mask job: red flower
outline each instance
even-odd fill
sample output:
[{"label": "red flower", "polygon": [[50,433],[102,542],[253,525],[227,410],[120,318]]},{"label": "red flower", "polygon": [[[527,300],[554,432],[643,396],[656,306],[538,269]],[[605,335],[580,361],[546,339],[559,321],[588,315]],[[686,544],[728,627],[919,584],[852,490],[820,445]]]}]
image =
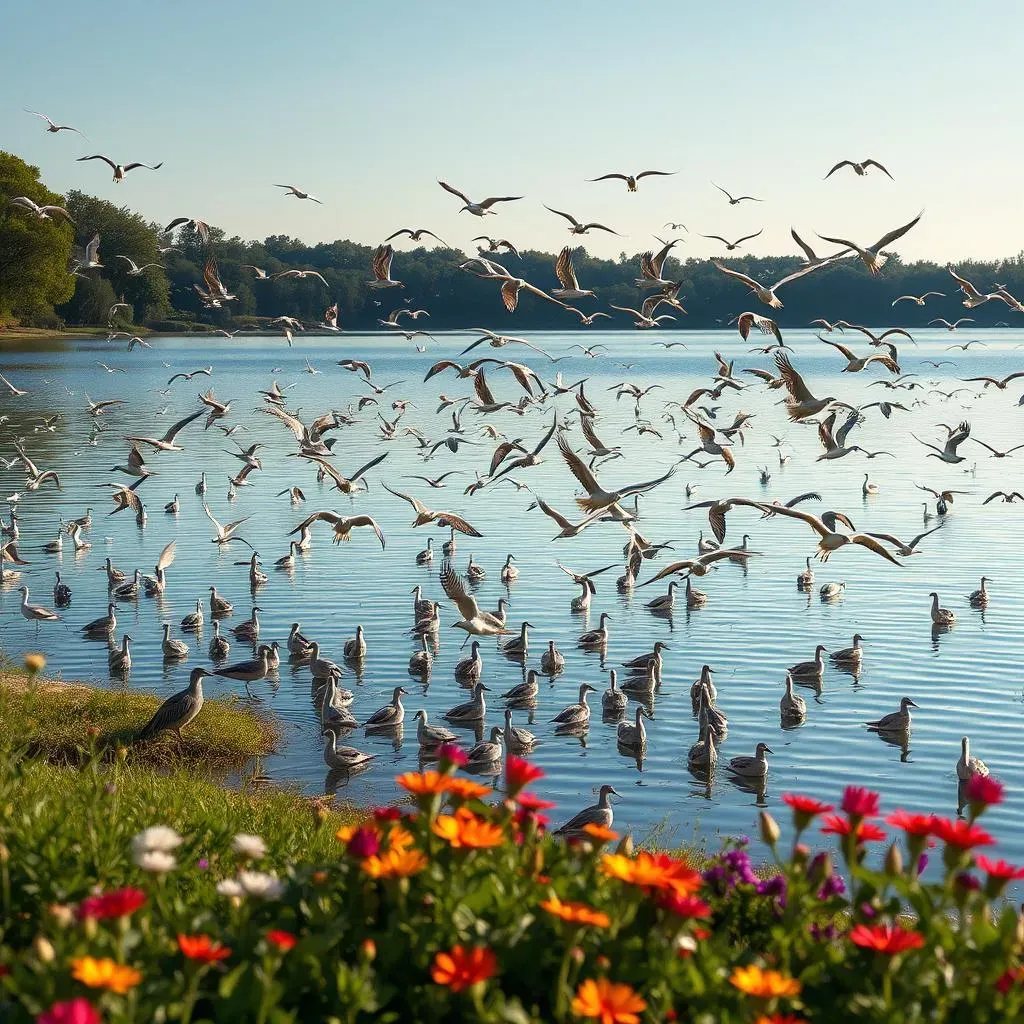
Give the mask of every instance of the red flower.
[{"label": "red flower", "polygon": [[852,928],[849,934],[850,939],[855,945],[891,956],[913,949],[921,948],[924,944],[924,936],[916,931],[908,930],[896,925],[880,925],[870,926],[859,924]]},{"label": "red flower", "polygon": [[457,745],[453,743],[446,743],[439,746],[436,752],[438,765],[443,771],[450,767],[462,767],[468,762],[468,755]]},{"label": "red flower", "polygon": [[875,817],[879,815],[879,794],[862,787],[851,786],[846,788],[840,808],[851,817]]},{"label": "red flower", "polygon": [[524,759],[509,754],[506,760],[506,786],[510,793],[514,794],[532,782],[544,776],[544,771],[540,768],[531,764]]},{"label": "red flower", "polygon": [[380,837],[375,828],[361,826],[354,831],[347,844],[347,850],[350,855],[361,860],[376,855],[380,849]]},{"label": "red flower", "polygon": [[796,814],[806,815],[810,818],[833,810],[833,805],[826,804],[811,797],[798,794],[785,793],[782,797],[783,802],[793,809]]},{"label": "red flower", "polygon": [[711,907],[698,897],[690,895],[683,895],[674,891],[661,894],[658,900],[659,907],[685,919],[708,919],[711,915]]},{"label": "red flower", "polygon": [[557,806],[555,802],[544,800],[529,792],[524,791],[517,794],[515,799],[520,809],[526,811],[538,811],[551,809]]},{"label": "red flower", "polygon": [[980,827],[963,820],[952,820],[935,816],[932,821],[932,834],[950,846],[954,846],[960,849],[970,849],[976,846],[982,846],[993,845],[994,841],[992,837]]},{"label": "red flower", "polygon": [[1008,968],[996,981],[995,986],[998,992],[1005,994],[1017,983],[1024,980],[1024,967]]},{"label": "red flower", "polygon": [[928,836],[932,833],[933,815],[912,813],[897,809],[885,819],[888,824],[898,828],[910,835],[917,836]]},{"label": "red flower", "polygon": [[464,947],[456,944],[450,951],[437,953],[434,959],[431,972],[434,982],[447,987],[456,992],[487,980],[497,972],[498,965],[496,955],[487,947]]},{"label": "red flower", "polygon": [[538,831],[542,831],[550,822],[550,818],[525,808],[518,808],[515,812],[513,818],[516,825],[519,829],[525,829],[531,822],[535,825]]},{"label": "red flower", "polygon": [[145,892],[136,888],[127,887],[84,899],[77,908],[77,917],[82,920],[90,918],[100,920],[128,916],[143,906],[147,899]]},{"label": "red flower", "polygon": [[281,952],[287,952],[295,946],[298,940],[295,935],[287,931],[274,929],[270,930],[266,933],[266,939]]},{"label": "red flower", "polygon": [[996,779],[989,776],[973,775],[965,786],[965,795],[968,802],[974,804],[979,804],[987,806],[1002,803],[1004,794],[1004,786]]},{"label": "red flower", "polygon": [[[839,815],[828,815],[824,817],[825,824],[821,831],[825,834],[849,835],[853,830],[853,822]],[[858,843],[884,840],[886,835],[885,831],[875,824],[861,821],[857,827],[856,838]]]},{"label": "red flower", "polygon": [[1008,881],[1024,879],[1024,867],[1016,867],[1003,860],[993,860],[983,855],[977,855],[974,859],[977,867],[992,877]]},{"label": "red flower", "polygon": [[193,936],[178,934],[177,939],[179,949],[186,958],[206,964],[211,964],[228,958],[231,953],[231,949],[203,934]]},{"label": "red flower", "polygon": [[381,823],[400,820],[402,813],[401,809],[397,807],[378,807],[372,811],[375,821]]},{"label": "red flower", "polygon": [[79,996],[69,1001],[55,1003],[47,1010],[40,1013],[35,1019],[37,1024],[102,1024],[100,1015],[87,999]]}]

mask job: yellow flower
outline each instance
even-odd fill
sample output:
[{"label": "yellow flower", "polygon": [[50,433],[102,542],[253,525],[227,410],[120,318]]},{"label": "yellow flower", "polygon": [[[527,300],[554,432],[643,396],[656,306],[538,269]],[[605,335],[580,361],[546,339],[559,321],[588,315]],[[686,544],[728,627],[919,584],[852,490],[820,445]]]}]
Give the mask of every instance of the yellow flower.
[{"label": "yellow flower", "polygon": [[133,968],[118,964],[114,960],[107,958],[95,958],[86,956],[71,960],[72,976],[90,988],[102,988],[123,995],[142,981],[142,974]]},{"label": "yellow flower", "polygon": [[44,655],[40,653],[29,653],[24,656],[24,666],[29,673],[36,674],[42,672],[46,666],[46,659]]},{"label": "yellow flower", "polygon": [[415,840],[412,834],[406,829],[399,825],[393,825],[387,836],[389,850],[397,852],[402,852],[407,850],[414,845]]},{"label": "yellow flower", "polygon": [[465,808],[459,808],[454,815],[440,815],[431,827],[435,834],[446,840],[453,848],[467,848],[474,849],[494,847],[503,844],[504,838],[501,827],[486,821]]},{"label": "yellow flower", "polygon": [[636,886],[650,890],[658,889],[671,891],[683,896],[690,895],[698,891],[702,883],[702,876],[683,862],[662,854],[652,854],[642,851],[632,858],[619,854],[605,854],[601,862],[601,869],[605,874]]},{"label": "yellow flower", "polygon": [[581,982],[572,1001],[572,1012],[577,1016],[597,1019],[603,1024],[639,1024],[640,1017],[647,1005],[644,999],[630,986],[624,983],[615,983],[606,978],[588,979]]},{"label": "yellow flower", "polygon": [[730,979],[731,984],[744,993],[763,998],[785,997],[798,995],[802,988],[800,981],[773,970],[765,970],[754,963],[745,967],[736,967]]}]

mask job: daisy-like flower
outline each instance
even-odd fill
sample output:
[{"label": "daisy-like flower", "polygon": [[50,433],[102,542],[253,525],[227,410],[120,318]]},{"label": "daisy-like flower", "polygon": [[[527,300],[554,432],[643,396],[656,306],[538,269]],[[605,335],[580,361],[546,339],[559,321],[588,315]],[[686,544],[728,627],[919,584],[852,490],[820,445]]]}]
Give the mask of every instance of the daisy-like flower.
[{"label": "daisy-like flower", "polygon": [[142,982],[142,974],[133,968],[119,964],[109,958],[96,958],[85,956],[71,960],[72,977],[90,988],[100,988],[123,995]]},{"label": "daisy-like flower", "polygon": [[530,792],[525,791],[516,794],[515,801],[521,810],[535,812],[551,809],[557,806],[555,802],[543,799]]},{"label": "daisy-like flower", "polygon": [[416,796],[431,796],[446,792],[451,781],[449,777],[433,770],[427,770],[421,773],[415,772],[408,772],[396,777],[396,781],[399,786]]},{"label": "daisy-like flower", "polygon": [[729,980],[732,985],[744,993],[762,998],[790,997],[798,995],[802,988],[800,981],[774,970],[766,970],[755,964],[744,967],[736,967]]},{"label": "daisy-like flower", "polygon": [[466,948],[457,944],[450,951],[436,953],[431,970],[431,975],[435,983],[448,987],[454,992],[458,992],[489,979],[497,972],[497,957],[488,947],[474,947]]},{"label": "daisy-like flower", "polygon": [[818,815],[830,812],[834,809],[832,805],[821,802],[814,798],[798,794],[785,793],[782,797],[783,801],[792,809],[795,829],[802,832],[811,822]]},{"label": "daisy-like flower", "polygon": [[392,848],[381,854],[368,857],[361,864],[361,869],[373,878],[396,878],[409,877],[423,871],[428,866],[428,859],[421,850],[404,850]]},{"label": "daisy-like flower", "polygon": [[247,895],[269,901],[278,899],[284,893],[284,884],[274,875],[269,873],[253,871],[239,871],[237,878],[238,882]]},{"label": "daisy-like flower", "polygon": [[617,841],[620,837],[619,833],[595,823],[588,823],[583,826],[584,833],[594,840],[600,843],[604,843]]},{"label": "daisy-like flower", "polygon": [[968,781],[964,791],[966,799],[969,803],[979,807],[978,813],[985,807],[1001,803],[1004,797],[1004,786],[996,779],[990,776],[973,775]]},{"label": "daisy-like flower", "polygon": [[932,831],[933,817],[929,814],[911,813],[898,808],[885,819],[887,824],[900,829],[909,835],[918,837],[931,835]]},{"label": "daisy-like flower", "polygon": [[134,887],[125,887],[120,889],[83,899],[77,909],[77,915],[80,920],[91,919],[101,920],[128,916],[143,906],[147,899],[145,892]]},{"label": "daisy-like flower", "polygon": [[263,840],[258,836],[247,834],[237,834],[232,841],[232,850],[242,856],[254,860],[263,858],[267,852],[266,846]]},{"label": "daisy-like flower", "polygon": [[177,849],[183,842],[182,836],[173,829],[166,826],[151,826],[133,837],[132,844],[133,853],[137,855],[141,852],[156,851],[170,853]]},{"label": "daisy-like flower", "polygon": [[165,874],[174,870],[177,865],[176,859],[172,854],[161,850],[156,849],[136,851],[133,855],[133,860],[137,866],[148,873],[157,874]]},{"label": "daisy-like flower", "polygon": [[479,800],[491,793],[491,788],[473,780],[459,777],[453,777],[448,780],[447,794],[450,800],[461,801]]},{"label": "daisy-like flower", "polygon": [[577,902],[563,902],[553,893],[548,899],[540,903],[541,908],[567,922],[601,928],[607,928],[610,924],[610,918],[606,913],[594,909],[586,904]]},{"label": "daisy-like flower", "polygon": [[509,793],[514,795],[531,783],[543,777],[545,773],[541,768],[531,764],[526,760],[510,754],[506,759],[505,772],[506,786]]},{"label": "daisy-like flower", "polygon": [[212,964],[226,959],[232,954],[230,948],[204,934],[192,935],[178,934],[177,943],[180,951],[188,959],[205,964]]},{"label": "daisy-like flower", "polygon": [[849,816],[861,818],[879,816],[879,809],[880,795],[863,787],[850,786],[845,789],[841,805],[841,809]]},{"label": "daisy-like flower", "polygon": [[[834,834],[842,836],[849,836],[854,830],[853,822],[839,815],[825,815],[824,820],[825,824],[820,831],[825,834]],[[856,828],[856,839],[858,843],[881,841],[887,837],[885,831],[873,823],[861,821]]]},{"label": "daisy-like flower", "polygon": [[468,756],[456,743],[446,743],[440,745],[437,749],[436,754],[437,762],[443,771],[447,771],[455,768],[464,766],[468,761]]},{"label": "daisy-like flower", "polygon": [[684,895],[674,892],[660,894],[657,901],[659,907],[684,919],[706,919],[711,917],[711,907],[698,897],[690,895]]},{"label": "daisy-like flower", "polygon": [[23,662],[24,666],[28,672],[34,675],[43,671],[46,666],[46,659],[44,655],[40,653],[29,653],[24,656]]},{"label": "daisy-like flower", "polygon": [[216,888],[218,893],[223,896],[231,898],[239,898],[245,895],[245,891],[236,879],[223,879],[217,883]]},{"label": "daisy-like flower", "polygon": [[978,826],[966,821],[958,819],[954,821],[949,819],[936,816],[932,820],[932,834],[941,840],[949,846],[964,850],[970,849],[975,847],[993,845],[994,841],[992,836]]},{"label": "daisy-like flower", "polygon": [[986,872],[989,876],[1007,880],[1007,881],[1024,879],[1024,867],[1016,867],[1003,860],[994,860],[980,854],[975,856],[975,863],[980,870]]},{"label": "daisy-like flower", "polygon": [[298,941],[296,936],[288,931],[276,929],[266,931],[266,938],[269,943],[281,952],[286,952],[292,949]]},{"label": "daisy-like flower", "polygon": [[920,933],[894,924],[869,926],[859,923],[851,929],[849,935],[851,942],[858,946],[886,955],[893,956],[908,950],[920,948],[924,945],[924,936]]},{"label": "daisy-like flower", "polygon": [[[348,836],[346,850],[352,856],[361,860],[374,855],[378,853],[381,847],[381,838],[379,830],[373,826],[364,826],[354,828]],[[343,832],[339,830],[339,838]]]},{"label": "daisy-like flower", "polygon": [[581,982],[572,1001],[571,1010],[576,1016],[595,1019],[602,1024],[639,1024],[641,1015],[647,1007],[646,1001],[628,984],[613,982],[606,978],[586,979]]},{"label": "daisy-like flower", "polygon": [[455,848],[479,849],[500,846],[504,841],[504,834],[501,827],[477,816],[467,809],[460,806],[453,815],[440,815],[431,827],[433,832]]},{"label": "daisy-like flower", "polygon": [[103,1024],[99,1013],[85,997],[77,997],[65,1002],[54,1003],[49,1009],[38,1014],[35,1019],[37,1024]]},{"label": "daisy-like flower", "polygon": [[703,877],[683,862],[662,854],[651,854],[641,850],[633,859],[620,854],[605,854],[601,862],[601,869],[605,874],[646,890],[665,890],[677,892],[681,895],[691,895],[700,889]]}]

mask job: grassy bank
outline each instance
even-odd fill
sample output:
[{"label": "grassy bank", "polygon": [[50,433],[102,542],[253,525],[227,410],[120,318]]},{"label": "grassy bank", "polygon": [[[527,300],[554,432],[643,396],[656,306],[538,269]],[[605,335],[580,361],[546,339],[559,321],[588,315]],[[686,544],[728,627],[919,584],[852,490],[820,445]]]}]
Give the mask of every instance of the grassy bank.
[{"label": "grassy bank", "polygon": [[221,771],[241,767],[252,759],[274,751],[278,732],[272,721],[233,700],[207,699],[199,716],[184,732],[180,742],[173,733],[165,733],[151,742],[139,743],[135,739],[161,702],[154,696],[127,690],[102,690],[78,684],[31,678],[25,671],[8,666],[0,668],[0,733],[17,738],[30,755],[56,762],[78,763],[93,749],[108,759],[121,749],[129,763],[164,768],[185,765],[202,766]]}]

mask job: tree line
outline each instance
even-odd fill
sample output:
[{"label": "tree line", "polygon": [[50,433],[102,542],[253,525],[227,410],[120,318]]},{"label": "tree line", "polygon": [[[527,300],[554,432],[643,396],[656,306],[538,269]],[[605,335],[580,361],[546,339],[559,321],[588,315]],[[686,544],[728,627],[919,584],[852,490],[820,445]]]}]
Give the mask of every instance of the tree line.
[{"label": "tree line", "polygon": [[[193,226],[180,227],[171,237],[161,235],[161,226],[128,209],[73,189],[62,197],[45,188],[36,169],[12,154],[0,151],[0,319],[39,327],[105,326],[114,302],[128,303],[116,322],[169,331],[221,327],[257,326],[276,316],[289,315],[309,324],[322,322],[325,309],[337,302],[342,330],[373,330],[393,309],[409,306],[430,311],[428,331],[483,326],[505,331],[574,329],[579,326],[576,316],[524,293],[515,315],[506,313],[494,282],[482,281],[458,268],[468,254],[447,248],[396,250],[391,274],[406,286],[378,293],[367,287],[373,246],[344,239],[310,244],[281,234],[247,241],[213,225],[205,242]],[[666,328],[717,328],[745,309],[773,315],[783,327],[801,327],[818,317],[874,325],[922,327],[935,317],[971,316],[978,327],[1018,323],[1006,304],[994,301],[968,312],[945,265],[929,261],[904,262],[893,253],[879,277],[872,277],[858,259],[845,259],[781,288],[782,310],[761,309],[741,284],[720,273],[708,259],[680,258],[685,241],[668,256],[662,277],[683,282],[679,295],[687,311]],[[573,256],[581,287],[593,289],[598,297],[575,302],[584,312],[610,311],[615,319],[597,321],[600,326],[628,327],[629,315],[609,310],[610,304],[638,308],[645,293],[635,287],[640,254],[621,253],[617,259],[593,258],[581,245]],[[1020,297],[1024,292],[1024,251],[1013,258],[987,261],[968,259],[956,264],[958,272],[986,292],[999,283]],[[517,275],[546,290],[556,286],[555,254],[524,249],[518,257],[505,253],[493,256]],[[768,284],[802,266],[798,256],[741,257],[720,261]],[[193,286],[203,282],[203,267],[209,252],[215,253],[223,283],[238,298],[219,309],[207,309]],[[56,216],[44,220],[9,204],[14,196],[27,196],[36,203],[64,205],[75,226]],[[103,268],[70,273],[75,257],[98,231]],[[940,291],[923,308],[908,302],[890,305],[898,295]],[[275,279],[273,275],[288,269],[316,270],[325,279]],[[122,254],[138,264],[159,263],[136,277]],[[270,277],[262,281],[247,265],[261,267]]]}]

